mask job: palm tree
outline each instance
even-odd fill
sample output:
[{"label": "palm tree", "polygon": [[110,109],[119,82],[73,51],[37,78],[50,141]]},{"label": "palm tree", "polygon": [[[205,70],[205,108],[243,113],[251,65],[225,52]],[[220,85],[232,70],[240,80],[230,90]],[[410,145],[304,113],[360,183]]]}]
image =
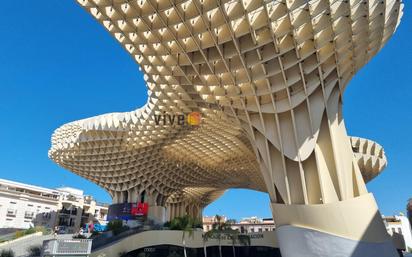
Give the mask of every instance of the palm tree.
[{"label": "palm tree", "polygon": [[215,221],[212,225],[212,229],[204,234],[204,246],[205,256],[206,254],[206,248],[205,241],[206,241],[210,238],[216,236],[219,241],[219,251],[220,257],[222,257],[222,250],[221,241],[222,235],[227,235],[232,241],[232,246],[233,256],[236,256],[235,249],[235,244],[238,243],[242,245],[250,245],[250,237],[247,235],[243,235],[237,230],[232,229],[232,225],[237,222],[235,220],[231,220],[223,221],[222,217],[220,215],[216,215],[215,217],[216,223]]},{"label": "palm tree", "polygon": [[184,250],[184,256],[187,257],[186,245],[185,238],[185,234],[188,233],[192,238],[195,228],[200,228],[202,223],[199,220],[188,215],[184,216],[175,218],[168,223],[168,227],[172,230],[180,230],[183,232],[182,235],[182,242]]},{"label": "palm tree", "polygon": [[250,237],[249,235],[241,234],[240,233],[238,230],[234,230],[230,237],[231,237],[232,241],[233,256],[235,257],[236,255],[235,248],[235,244],[238,243],[240,245],[246,246],[250,246]]}]

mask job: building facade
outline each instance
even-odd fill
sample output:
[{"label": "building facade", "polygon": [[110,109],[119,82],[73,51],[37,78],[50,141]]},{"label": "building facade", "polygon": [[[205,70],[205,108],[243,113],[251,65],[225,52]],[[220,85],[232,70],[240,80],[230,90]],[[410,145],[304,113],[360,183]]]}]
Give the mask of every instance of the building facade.
[{"label": "building facade", "polygon": [[108,205],[101,203],[95,201],[91,196],[85,195],[82,190],[77,189],[69,187],[64,187],[56,189],[60,192],[60,200],[59,204],[58,217],[56,223],[57,226],[62,227],[65,232],[70,233],[75,233],[79,231],[79,228],[91,223],[96,224],[106,225],[107,223]]},{"label": "building facade", "polygon": [[408,218],[403,215],[396,215],[392,216],[383,216],[384,223],[386,227],[388,233],[392,236],[395,234],[402,235],[405,245],[405,250],[409,252],[412,251],[412,232],[410,223]]},{"label": "building facade", "polygon": [[[243,234],[256,233],[262,232],[275,231],[275,226],[273,218],[261,218],[255,217],[243,218],[240,222],[233,221],[235,222],[230,222],[226,216],[220,216],[220,222],[229,222],[231,228],[238,231]],[[213,223],[214,224],[218,222],[216,216],[204,216],[203,219],[203,231],[206,232],[210,231],[213,227]]]},{"label": "building facade", "polygon": [[82,190],[66,187],[54,189],[50,189],[3,179],[0,179],[0,228],[6,228],[25,229],[36,226],[42,226],[52,229],[58,225],[62,231],[69,233],[75,233],[83,226],[91,222],[99,224],[106,224],[106,219],[108,210],[108,206],[97,202],[90,196],[84,195]]},{"label": "building facade", "polygon": [[44,226],[52,229],[58,216],[57,214],[60,202],[60,195],[59,191],[11,181],[2,179],[0,179],[0,228],[11,228],[26,229],[33,226],[38,225]]},{"label": "building facade", "polygon": [[217,216],[203,216],[202,219],[203,226],[203,230],[204,232],[208,232],[208,231],[212,230],[214,224],[218,222],[227,222],[228,220],[229,219],[225,216],[220,216],[220,217],[218,220]]},{"label": "building facade", "polygon": [[273,218],[265,218],[251,217],[249,218],[245,218],[243,219],[239,222],[232,225],[232,229],[236,229],[237,230],[241,233],[246,233],[244,234],[253,233],[272,231],[275,231],[275,226]]}]

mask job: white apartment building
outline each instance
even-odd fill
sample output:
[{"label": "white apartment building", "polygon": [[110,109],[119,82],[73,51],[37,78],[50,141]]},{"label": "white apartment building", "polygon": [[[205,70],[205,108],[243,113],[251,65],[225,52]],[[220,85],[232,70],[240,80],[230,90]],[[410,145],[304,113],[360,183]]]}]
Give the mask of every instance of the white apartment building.
[{"label": "white apartment building", "polygon": [[235,229],[242,233],[255,233],[267,231],[273,231],[275,230],[275,226],[274,222],[272,218],[266,218],[262,219],[257,217],[251,217],[247,218],[243,218],[240,222],[232,225],[232,229]]},{"label": "white apartment building", "polygon": [[[217,216],[204,216],[202,219],[203,227],[203,231],[206,232],[212,230],[213,226],[213,224],[218,222]],[[220,220],[219,222],[226,222],[228,220],[227,217],[223,216],[220,216]]]},{"label": "white apartment building", "polygon": [[41,187],[0,179],[0,228],[28,228],[35,225],[39,225],[51,228],[53,227],[56,219],[59,206],[60,195],[58,191]]},{"label": "white apartment building", "polygon": [[[263,219],[256,217],[250,217],[248,218],[243,218],[240,222],[236,222],[231,224],[231,228],[237,230],[242,233],[255,233],[267,231],[273,231],[275,230],[275,226],[274,222],[272,218]],[[203,230],[206,232],[211,230],[213,225],[213,224],[217,222],[217,220],[215,216],[211,216],[213,217],[203,217]],[[223,216],[222,215],[220,223],[221,222],[226,222],[228,221],[227,217]]]},{"label": "white apartment building", "polygon": [[57,222],[56,225],[60,226],[65,228],[67,233],[74,233],[78,231],[80,227],[90,223],[106,225],[107,221],[108,205],[96,202],[91,196],[84,195],[83,191],[81,190],[69,187],[56,188],[60,193],[60,202]]},{"label": "white apartment building", "polygon": [[411,226],[408,218],[402,215],[396,215],[394,216],[383,216],[384,223],[388,232],[392,237],[394,233],[395,233],[399,234],[403,236],[405,242],[406,250],[411,249],[412,249],[412,235]]},{"label": "white apartment building", "polygon": [[76,232],[85,224],[91,223],[106,224],[106,219],[108,211],[108,205],[98,203],[90,196],[84,195],[83,191],[78,189],[67,187],[52,189],[45,188],[3,179],[0,179],[0,228],[7,228],[26,229],[35,226],[43,226],[49,228],[53,228],[59,226],[68,233],[72,233]]}]

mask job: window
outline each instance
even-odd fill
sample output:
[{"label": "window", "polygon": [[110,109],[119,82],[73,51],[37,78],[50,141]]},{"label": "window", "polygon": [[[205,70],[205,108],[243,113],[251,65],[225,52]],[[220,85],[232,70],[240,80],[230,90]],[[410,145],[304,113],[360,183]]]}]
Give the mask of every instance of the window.
[{"label": "window", "polygon": [[28,211],[26,211],[25,214],[24,218],[27,219],[33,219],[34,215],[34,212]]},{"label": "window", "polygon": [[26,205],[29,207],[33,207],[33,205],[31,204]]},{"label": "window", "polygon": [[10,204],[16,204],[16,202],[10,202]]},{"label": "window", "polygon": [[16,217],[17,211],[18,210],[12,209],[8,209],[7,212],[7,216],[10,217]]},{"label": "window", "polygon": [[50,207],[45,207],[46,210],[50,210]]}]

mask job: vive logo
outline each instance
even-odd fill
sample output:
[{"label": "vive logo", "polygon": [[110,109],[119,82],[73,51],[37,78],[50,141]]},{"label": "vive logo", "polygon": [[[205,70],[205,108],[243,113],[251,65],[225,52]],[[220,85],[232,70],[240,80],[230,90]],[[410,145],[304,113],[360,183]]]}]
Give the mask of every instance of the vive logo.
[{"label": "vive logo", "polygon": [[183,126],[187,125],[196,126],[200,125],[201,121],[201,114],[198,112],[192,112],[186,115],[184,114],[170,114],[154,115],[155,124],[158,125],[173,125],[177,124],[178,125]]}]

